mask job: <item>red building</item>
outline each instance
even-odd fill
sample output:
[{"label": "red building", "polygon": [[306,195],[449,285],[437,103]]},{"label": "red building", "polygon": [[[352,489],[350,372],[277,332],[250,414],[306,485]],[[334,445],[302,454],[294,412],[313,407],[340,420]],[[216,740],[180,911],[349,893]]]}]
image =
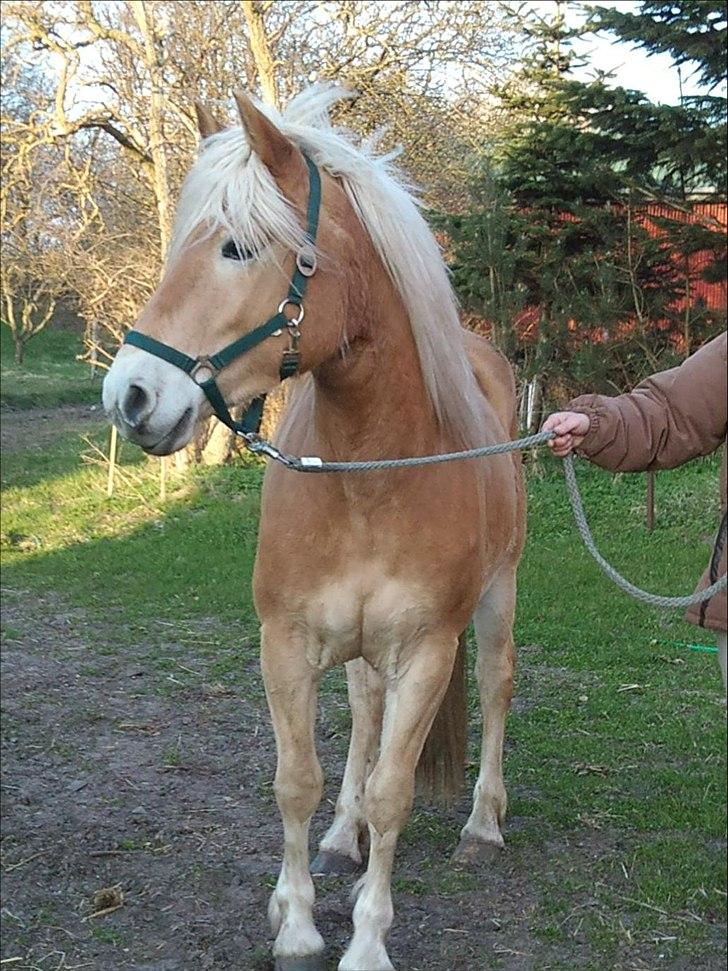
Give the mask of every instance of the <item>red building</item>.
[{"label": "red building", "polygon": [[[679,280],[684,280],[683,295],[673,304],[677,312],[684,310],[688,300],[692,306],[699,304],[718,314],[726,314],[728,303],[728,291],[725,277],[718,282],[709,282],[703,279],[703,271],[714,262],[715,254],[706,250],[686,257],[678,252],[674,254]],[[725,234],[728,230],[728,207],[726,203],[703,202],[694,204],[689,212],[658,204],[649,205],[638,213],[638,217],[649,234],[657,238],[664,233],[656,220],[663,219],[691,224],[701,223],[712,230]],[[514,326],[523,341],[536,336],[540,314],[538,306],[530,306],[521,311],[514,321]],[[466,325],[481,332],[489,330],[487,322],[473,315],[467,315]],[[593,332],[588,336],[598,343],[606,338],[605,333]],[[675,333],[675,344],[679,347],[683,339],[682,333]],[[570,329],[578,330],[578,322],[574,320],[569,323]],[[624,327],[629,330],[633,325],[633,320],[625,320]],[[574,218],[566,215],[566,219]]]}]

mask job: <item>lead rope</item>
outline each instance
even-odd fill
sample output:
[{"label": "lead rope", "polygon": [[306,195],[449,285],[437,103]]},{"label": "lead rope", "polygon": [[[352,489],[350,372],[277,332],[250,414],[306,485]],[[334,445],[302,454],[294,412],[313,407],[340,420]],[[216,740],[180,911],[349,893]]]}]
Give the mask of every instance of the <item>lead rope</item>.
[{"label": "lead rope", "polygon": [[[296,472],[324,473],[362,472],[410,468],[508,453],[545,444],[555,436],[553,432],[546,431],[511,441],[455,452],[408,458],[343,462],[329,462],[313,456],[295,457],[282,452],[270,443],[254,434],[241,435],[253,454],[263,455]],[[705,589],[688,596],[671,597],[654,594],[637,587],[623,577],[606,561],[597,548],[585,516],[582,499],[579,491],[572,457],[568,456],[562,460],[568,496],[579,533],[585,546],[602,570],[618,587],[638,601],[657,607],[676,609],[703,603],[727,587],[728,575],[724,574],[714,583]],[[727,528],[727,520],[724,514],[718,536],[724,536]]]}]

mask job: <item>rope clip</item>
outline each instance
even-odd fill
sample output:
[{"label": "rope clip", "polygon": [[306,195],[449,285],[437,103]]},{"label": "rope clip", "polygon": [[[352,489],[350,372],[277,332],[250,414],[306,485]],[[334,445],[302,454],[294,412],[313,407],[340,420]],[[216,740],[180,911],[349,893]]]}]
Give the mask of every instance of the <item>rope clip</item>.
[{"label": "rope clip", "polygon": [[264,455],[279,462],[289,468],[297,468],[298,464],[288,456],[283,453],[273,445],[260,437],[258,433],[252,432],[247,433],[242,432],[238,434],[244,441],[246,446],[253,454],[260,455]]}]

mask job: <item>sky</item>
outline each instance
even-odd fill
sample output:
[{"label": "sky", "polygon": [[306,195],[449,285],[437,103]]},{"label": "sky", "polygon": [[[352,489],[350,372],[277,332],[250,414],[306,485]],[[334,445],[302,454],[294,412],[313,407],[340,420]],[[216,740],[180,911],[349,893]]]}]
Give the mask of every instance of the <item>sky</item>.
[{"label": "sky", "polygon": [[[575,70],[574,75],[581,80],[588,80],[597,70],[614,73],[612,84],[643,91],[653,103],[679,104],[680,98],[680,77],[671,57],[666,54],[650,55],[628,43],[617,42],[607,33],[574,41],[574,49],[587,62],[585,67]],[[74,83],[70,88],[79,101],[76,110],[90,103],[104,103],[108,96],[105,89]],[[529,0],[525,4],[519,0],[509,0],[514,6],[530,8],[546,17],[555,10],[556,0]],[[689,64],[682,67],[682,91],[685,96],[705,93],[692,75]],[[618,7],[628,12],[637,10],[641,4],[635,0],[588,0],[593,6]],[[564,4],[567,21],[570,25],[577,25],[583,18],[580,2],[569,2]],[[91,63],[95,55],[94,47],[86,48],[86,58]],[[725,94],[724,90],[715,90],[715,94]]]},{"label": "sky", "polygon": [[[586,80],[593,75],[595,69],[616,72],[612,83],[617,86],[643,91],[652,103],[678,104],[680,100],[680,82],[677,70],[671,57],[665,53],[650,56],[630,44],[616,43],[611,35],[605,34],[574,42],[574,49],[580,55],[588,55],[589,67],[573,72],[581,80]],[[690,64],[682,67],[682,83],[683,95],[688,96],[705,92],[690,75]],[[639,3],[628,0],[589,0],[593,6],[617,7],[629,12],[638,9]],[[555,0],[534,0],[526,5],[544,14],[555,6]],[[577,4],[569,3],[566,10],[567,23],[574,24],[581,22]]]}]

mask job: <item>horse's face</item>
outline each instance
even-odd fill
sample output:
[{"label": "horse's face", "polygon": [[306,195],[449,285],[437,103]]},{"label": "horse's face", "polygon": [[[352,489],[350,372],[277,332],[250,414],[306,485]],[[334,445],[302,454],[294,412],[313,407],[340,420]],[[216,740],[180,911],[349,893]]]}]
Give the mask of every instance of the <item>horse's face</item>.
[{"label": "horse's face", "polygon": [[[189,236],[185,244],[174,251],[163,280],[136,322],[135,329],[194,358],[213,354],[273,316],[286,295],[295,266],[295,253],[279,243],[272,243],[253,255],[227,233],[201,223]],[[198,384],[180,368],[134,346],[121,347],[103,383],[103,406],[121,434],[152,454],[165,456],[185,446],[192,437],[196,423],[212,411]],[[246,99],[238,98],[241,117],[256,165],[270,183],[270,176],[296,212],[305,214],[309,190],[308,171],[301,152]],[[300,346],[302,371],[311,369],[336,353],[344,330],[346,302],[342,273],[330,262],[310,279],[305,301],[305,322]],[[216,380],[228,405],[244,404],[278,386],[281,358],[289,343],[287,332],[270,337],[222,370]],[[317,244],[320,251],[337,252],[337,266],[342,267],[355,243],[345,228],[357,222],[341,188],[322,173],[324,183]],[[207,114],[198,108],[201,134],[212,135]],[[303,229],[305,215],[297,217]]]}]

